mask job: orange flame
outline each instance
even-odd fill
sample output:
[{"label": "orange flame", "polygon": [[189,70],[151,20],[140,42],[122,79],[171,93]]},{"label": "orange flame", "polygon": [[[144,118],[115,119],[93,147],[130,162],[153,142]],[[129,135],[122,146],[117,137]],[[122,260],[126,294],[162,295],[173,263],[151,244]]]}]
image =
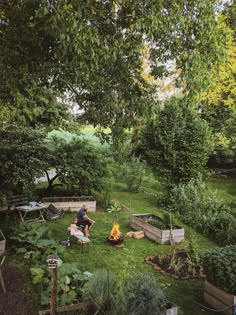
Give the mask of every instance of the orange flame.
[{"label": "orange flame", "polygon": [[120,227],[118,223],[114,223],[109,237],[110,240],[118,240],[120,238],[121,234]]}]

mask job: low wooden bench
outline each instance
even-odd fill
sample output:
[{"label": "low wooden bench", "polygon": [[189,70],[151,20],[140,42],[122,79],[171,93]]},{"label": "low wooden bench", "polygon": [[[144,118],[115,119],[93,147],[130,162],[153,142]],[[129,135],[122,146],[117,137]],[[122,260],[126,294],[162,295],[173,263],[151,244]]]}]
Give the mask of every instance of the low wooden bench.
[{"label": "low wooden bench", "polygon": [[[86,244],[89,251],[89,245],[91,241],[91,240],[83,235],[75,235],[71,234],[71,230],[69,226],[68,229],[67,229],[70,235],[70,237],[74,238],[81,244],[82,248],[82,252],[84,252],[85,247],[84,247]],[[82,234],[84,233],[82,232],[81,232]]]}]

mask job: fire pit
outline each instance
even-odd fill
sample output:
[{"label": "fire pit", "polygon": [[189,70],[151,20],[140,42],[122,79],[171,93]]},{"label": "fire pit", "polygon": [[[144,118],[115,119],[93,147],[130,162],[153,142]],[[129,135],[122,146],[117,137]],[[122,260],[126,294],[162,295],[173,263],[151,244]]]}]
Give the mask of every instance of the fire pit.
[{"label": "fire pit", "polygon": [[108,242],[109,242],[114,245],[118,245],[122,243],[124,239],[121,235],[120,227],[118,223],[114,223],[110,234],[107,238]]}]

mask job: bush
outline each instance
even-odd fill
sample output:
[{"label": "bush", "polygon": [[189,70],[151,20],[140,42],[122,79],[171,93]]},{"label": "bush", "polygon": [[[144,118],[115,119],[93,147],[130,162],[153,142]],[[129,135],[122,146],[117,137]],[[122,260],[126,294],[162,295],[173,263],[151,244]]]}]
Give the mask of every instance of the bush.
[{"label": "bush", "polygon": [[142,273],[138,273],[129,277],[123,288],[122,293],[122,298],[118,305],[116,309],[118,314],[129,315],[152,315],[154,314],[161,315],[165,314],[166,309],[167,301],[164,294],[162,290],[155,281],[151,275]]},{"label": "bush", "polygon": [[117,289],[116,280],[114,274],[106,270],[97,270],[85,285],[83,289],[83,295],[84,299],[93,302],[93,303],[99,312],[105,312],[108,310],[110,310],[112,305],[114,301],[114,297],[117,293]]},{"label": "bush", "polygon": [[223,245],[234,243],[236,242],[236,236],[234,232],[236,228],[236,220],[230,213],[230,209],[224,205],[222,201],[217,196],[217,192],[209,190],[206,185],[199,176],[197,179],[192,179],[186,184],[182,184],[175,187],[171,192],[170,200],[172,209],[179,212],[182,220],[186,223],[192,225],[194,221],[193,227],[197,229],[209,237],[212,238],[220,244]]},{"label": "bush", "polygon": [[206,165],[212,145],[211,142],[211,133],[206,121],[202,119],[195,108],[195,104],[191,104],[189,98],[177,98],[173,97],[165,103],[163,108],[157,114],[154,119],[150,120],[143,129],[141,129],[137,151],[147,163],[153,171],[168,188],[174,185],[187,182],[192,178],[196,178],[198,171],[202,174],[206,174]]},{"label": "bush", "polygon": [[208,251],[203,254],[201,258],[204,271],[206,275],[208,280],[213,284],[222,289],[236,296],[236,268],[235,264],[236,260],[236,245],[230,245],[223,248],[218,248],[212,251]]}]

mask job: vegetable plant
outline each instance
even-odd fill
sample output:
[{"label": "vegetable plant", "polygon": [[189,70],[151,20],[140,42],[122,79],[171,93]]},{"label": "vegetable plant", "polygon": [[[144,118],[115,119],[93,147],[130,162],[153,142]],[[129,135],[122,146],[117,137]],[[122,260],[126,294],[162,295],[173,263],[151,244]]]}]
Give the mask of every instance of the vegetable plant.
[{"label": "vegetable plant", "polygon": [[221,289],[234,295],[236,295],[236,245],[229,245],[223,248],[218,248],[212,251],[208,251],[202,254],[201,258],[204,271],[209,281],[210,282],[215,285]]}]

